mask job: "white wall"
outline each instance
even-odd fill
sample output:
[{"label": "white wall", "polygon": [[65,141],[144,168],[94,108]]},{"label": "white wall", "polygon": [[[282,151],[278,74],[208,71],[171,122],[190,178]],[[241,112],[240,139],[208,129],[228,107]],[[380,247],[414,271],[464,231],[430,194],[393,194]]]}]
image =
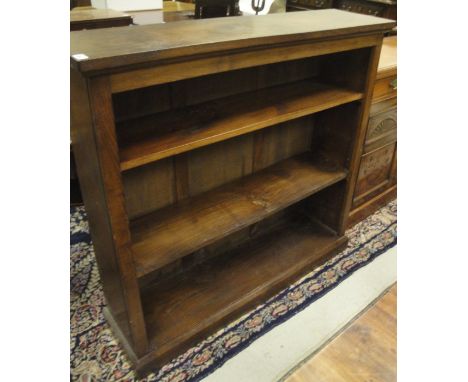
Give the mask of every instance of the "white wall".
[{"label": "white wall", "polygon": [[163,5],[162,0],[92,0],[92,6],[96,8],[107,8],[115,10],[124,11],[151,10],[158,9],[162,9]]},{"label": "white wall", "polygon": [[[263,10],[259,12],[259,15],[262,15],[274,13],[281,13],[286,12],[286,0],[265,0],[265,6]],[[252,5],[252,0],[239,0],[239,9],[242,11],[244,15],[255,15],[255,11],[252,8],[251,3]]]}]

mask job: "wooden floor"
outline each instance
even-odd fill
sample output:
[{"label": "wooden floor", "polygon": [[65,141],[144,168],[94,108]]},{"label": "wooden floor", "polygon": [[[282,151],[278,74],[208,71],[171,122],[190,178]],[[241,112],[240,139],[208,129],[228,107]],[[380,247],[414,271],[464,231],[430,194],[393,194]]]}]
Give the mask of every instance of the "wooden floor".
[{"label": "wooden floor", "polygon": [[396,316],[397,290],[395,284],[378,302],[355,321],[343,332],[292,374],[283,381],[288,382],[393,382],[397,380],[396,371],[396,344],[397,320]]}]

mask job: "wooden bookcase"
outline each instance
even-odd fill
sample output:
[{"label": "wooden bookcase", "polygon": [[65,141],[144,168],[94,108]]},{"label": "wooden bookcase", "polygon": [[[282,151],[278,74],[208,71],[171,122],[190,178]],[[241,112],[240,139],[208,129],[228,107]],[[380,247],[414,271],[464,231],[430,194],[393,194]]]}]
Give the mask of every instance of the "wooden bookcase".
[{"label": "wooden bookcase", "polygon": [[71,113],[73,149],[107,304],[104,314],[139,372],[167,361],[319,265],[346,246],[345,229],[357,173],[371,96],[383,34],[395,25],[392,21],[334,10],[327,10],[265,16],[215,19],[71,33]]}]

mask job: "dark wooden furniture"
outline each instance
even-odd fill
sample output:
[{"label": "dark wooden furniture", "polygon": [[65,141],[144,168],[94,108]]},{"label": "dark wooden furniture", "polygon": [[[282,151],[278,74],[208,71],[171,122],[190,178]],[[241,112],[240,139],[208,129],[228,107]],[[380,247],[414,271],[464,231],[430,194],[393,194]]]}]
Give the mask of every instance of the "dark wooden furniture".
[{"label": "dark wooden furniture", "polygon": [[239,13],[238,0],[195,0],[195,18],[198,19],[218,17],[233,16],[237,16]]},{"label": "dark wooden furniture", "polygon": [[392,19],[395,20],[397,19],[397,0],[334,0],[334,7],[340,9],[352,12],[354,12]]},{"label": "dark wooden furniture", "polygon": [[365,141],[361,158],[357,183],[354,193],[352,210],[350,214],[349,225],[352,225],[365,218],[390,201],[396,198],[397,190],[397,86],[397,36],[391,36],[384,39],[378,68],[377,77],[374,87],[370,116],[367,128]]},{"label": "dark wooden furniture", "polygon": [[387,18],[395,20],[397,19],[397,0],[287,0],[287,11],[295,11],[319,9],[335,8],[351,12]]},{"label": "dark wooden furniture", "polygon": [[132,24],[132,17],[125,13],[109,9],[97,9],[89,7],[91,8],[75,8],[70,11],[70,30],[74,31],[86,29],[107,28],[112,27],[127,26]]},{"label": "dark wooden furniture", "polygon": [[350,209],[383,35],[395,25],[392,21],[335,10],[326,10],[252,17],[232,17],[71,33],[71,58],[72,140],[85,204],[107,304],[105,315],[139,372],[165,362],[288,285],[345,247],[347,240],[344,234]]},{"label": "dark wooden furniture", "polygon": [[178,1],[163,1],[163,11],[166,12],[188,11],[193,11],[195,10],[195,6],[194,4]]},{"label": "dark wooden furniture", "polygon": [[163,1],[163,10],[158,10],[136,11],[128,12],[133,18],[134,24],[141,25],[155,24],[169,22],[188,20],[194,19],[195,11],[195,6],[194,4],[178,1]]},{"label": "dark wooden furniture", "polygon": [[76,7],[91,7],[91,0],[70,0],[70,9],[72,9]]},{"label": "dark wooden furniture", "polygon": [[334,0],[287,0],[287,11],[299,11],[306,10],[325,9],[332,8]]}]

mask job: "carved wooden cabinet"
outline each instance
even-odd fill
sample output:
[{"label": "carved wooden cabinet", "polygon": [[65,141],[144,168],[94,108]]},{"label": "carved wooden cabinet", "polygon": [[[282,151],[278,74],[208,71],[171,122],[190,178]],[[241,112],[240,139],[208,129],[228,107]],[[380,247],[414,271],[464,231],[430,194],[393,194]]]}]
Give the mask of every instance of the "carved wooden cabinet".
[{"label": "carved wooden cabinet", "polygon": [[397,84],[397,64],[396,59],[397,37],[393,36],[384,38],[377,76],[374,87],[373,96],[366,136],[360,163],[358,178],[354,192],[353,203],[349,224],[351,225],[363,219],[388,202],[396,197],[397,185],[396,173],[397,169],[397,96],[396,92]]},{"label": "carved wooden cabinet", "polygon": [[383,17],[396,20],[397,16],[397,0],[334,0],[334,7],[340,9],[352,12],[358,12],[356,13],[366,14],[379,17]]},{"label": "carved wooden cabinet", "polygon": [[301,277],[346,246],[345,231],[354,190],[383,35],[396,24],[392,21],[335,10],[273,14],[260,17],[239,17],[71,32],[71,99],[72,143],[106,302],[105,316],[139,372],[162,364]]},{"label": "carved wooden cabinet", "polygon": [[287,11],[298,11],[303,10],[322,9],[333,8],[333,0],[287,0]]},{"label": "carved wooden cabinet", "polygon": [[397,0],[287,0],[287,11],[295,11],[317,9],[336,8],[342,10],[374,16],[387,18],[395,20],[397,19]]}]

